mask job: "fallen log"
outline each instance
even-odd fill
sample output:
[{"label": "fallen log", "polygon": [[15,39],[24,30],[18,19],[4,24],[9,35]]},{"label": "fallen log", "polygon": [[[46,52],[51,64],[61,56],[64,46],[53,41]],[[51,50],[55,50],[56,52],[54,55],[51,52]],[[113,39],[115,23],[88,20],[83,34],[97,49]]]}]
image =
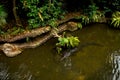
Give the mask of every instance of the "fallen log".
[{"label": "fallen log", "polygon": [[[51,31],[42,37],[43,38],[39,37],[35,38],[33,41],[28,42],[19,44],[20,43],[8,43],[2,44],[0,45],[0,49],[4,52],[6,56],[11,57],[17,56],[17,55],[21,53],[23,49],[28,48],[34,48],[41,45],[42,44],[51,38],[55,36],[54,34],[54,30],[51,30]],[[73,30],[77,30],[77,23],[73,22],[67,22],[69,23],[65,23],[59,26],[57,32],[55,33],[60,33],[66,30],[73,31]]]},{"label": "fallen log", "polygon": [[32,30],[26,31],[17,35],[13,36],[9,35],[6,35],[6,37],[0,37],[0,41],[3,42],[12,42],[23,39],[29,37],[35,37],[42,34],[47,32],[51,30],[51,27],[50,26],[46,26],[46,27],[39,28]]},{"label": "fallen log", "polygon": [[[26,30],[23,32],[19,34],[15,35],[8,35],[10,34],[6,35],[4,36],[6,37],[0,36],[0,42],[15,42],[15,41],[23,39],[29,37],[35,37],[47,32],[48,32],[52,29],[51,28],[50,26],[44,26],[46,27],[41,27],[34,29],[30,30]],[[58,26],[67,22],[72,19],[73,19],[78,16],[80,16],[80,13],[76,12],[78,13],[70,13],[65,16],[64,19],[60,20],[57,21]]]},{"label": "fallen log", "polygon": [[[76,22],[69,22],[70,20],[76,18],[74,17],[78,16],[78,14],[74,14],[73,16],[69,17],[69,16],[63,19],[65,20],[61,21],[58,21],[59,26],[57,28],[59,29],[55,30],[53,29],[55,28],[52,28],[49,26],[39,28],[27,31],[26,31],[15,36],[10,36],[9,34],[6,38],[0,37],[0,42],[3,41],[1,42],[5,42],[4,43],[0,45],[0,50],[2,50],[5,54],[6,56],[11,57],[17,56],[18,54],[22,53],[23,49],[28,48],[34,48],[41,45],[42,44],[51,38],[56,36],[56,34],[60,33],[66,30],[73,31],[77,30],[78,28],[78,23]],[[14,41],[19,40],[26,38],[28,37],[34,37],[34,40],[32,41],[27,42],[23,43],[13,43]],[[103,19],[100,20],[100,23],[103,23],[107,21],[105,17],[103,21]],[[45,33],[47,34],[42,37],[39,36],[42,34]]]}]

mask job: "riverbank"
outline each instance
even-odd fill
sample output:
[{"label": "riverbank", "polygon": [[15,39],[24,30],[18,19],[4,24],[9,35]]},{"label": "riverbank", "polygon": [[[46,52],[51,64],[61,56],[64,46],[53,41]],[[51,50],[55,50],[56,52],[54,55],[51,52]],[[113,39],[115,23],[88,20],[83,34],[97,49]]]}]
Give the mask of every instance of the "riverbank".
[{"label": "riverbank", "polygon": [[[28,48],[34,48],[38,46],[39,46],[45,42],[49,39],[55,36],[55,32],[56,33],[58,34],[67,30],[71,31],[75,31],[75,30],[79,29],[79,24],[83,25],[82,24],[80,21],[81,21],[81,18],[79,17],[84,16],[82,19],[85,17],[88,17],[84,15],[79,12],[72,12],[74,13],[65,14],[67,15],[63,18],[65,19],[59,20],[57,22],[58,24],[57,29],[58,27],[57,31],[53,28],[49,26],[43,27],[38,28],[30,30],[26,30],[20,33],[12,35],[8,34],[4,35],[5,36],[0,36],[0,42],[4,43],[2,44],[0,44],[0,49],[4,52],[6,56],[11,57],[13,57],[21,53],[23,49]],[[100,19],[99,17],[97,23],[107,23],[107,20],[110,20],[104,17],[100,17]],[[34,39],[26,41],[25,42],[19,43],[20,40],[29,39],[32,38]],[[87,24],[91,23],[93,23],[96,21],[92,21]]]}]

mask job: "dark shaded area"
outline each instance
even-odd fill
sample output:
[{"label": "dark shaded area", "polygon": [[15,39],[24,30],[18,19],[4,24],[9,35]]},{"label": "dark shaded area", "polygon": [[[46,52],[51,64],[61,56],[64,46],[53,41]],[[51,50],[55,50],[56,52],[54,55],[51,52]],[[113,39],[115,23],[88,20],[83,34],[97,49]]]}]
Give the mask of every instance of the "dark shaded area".
[{"label": "dark shaded area", "polygon": [[13,4],[12,0],[0,0],[0,4],[4,6],[5,9],[8,14],[8,19],[14,18],[13,13]]},{"label": "dark shaded area", "polygon": [[80,10],[81,8],[85,8],[90,4],[88,0],[65,0],[63,1],[64,3],[64,7],[68,10],[66,11],[71,11]]},{"label": "dark shaded area", "polygon": [[[120,7],[120,5],[119,7],[120,1],[118,0],[57,0],[60,1],[63,3],[63,9],[65,9],[70,12],[74,11],[78,11],[79,10],[80,11],[84,9],[87,9],[89,5],[91,5],[95,3],[97,7],[98,6],[100,9],[105,10],[107,11],[105,12],[116,11],[116,10],[119,11]],[[13,8],[13,0],[0,0],[0,4],[4,5],[5,8],[8,14],[8,19],[14,19],[13,10],[12,12]],[[20,3],[20,0],[16,0],[16,4],[18,8],[17,11],[18,11],[18,15],[22,18],[27,18],[26,15],[27,13],[28,12],[23,9],[22,8],[23,4],[22,6],[22,3]],[[41,1],[38,5],[39,7],[45,3],[45,1],[41,0]],[[110,14],[112,13],[107,13]]]}]

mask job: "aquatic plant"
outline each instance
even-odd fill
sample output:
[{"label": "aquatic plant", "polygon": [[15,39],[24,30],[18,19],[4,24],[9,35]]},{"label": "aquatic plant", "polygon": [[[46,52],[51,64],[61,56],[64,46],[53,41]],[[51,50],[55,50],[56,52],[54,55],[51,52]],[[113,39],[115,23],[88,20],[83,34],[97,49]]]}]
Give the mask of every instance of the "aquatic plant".
[{"label": "aquatic plant", "polygon": [[7,24],[6,20],[7,16],[7,13],[6,13],[4,8],[3,5],[0,5],[0,28],[2,28]]},{"label": "aquatic plant", "polygon": [[112,20],[111,25],[113,25],[115,27],[119,28],[120,26],[120,12],[118,11],[117,11],[113,13],[112,16]]},{"label": "aquatic plant", "polygon": [[74,47],[78,46],[80,41],[79,41],[78,37],[70,36],[71,37],[67,37],[69,43],[66,45],[69,47]]},{"label": "aquatic plant", "polygon": [[58,40],[60,42],[56,43],[57,47],[59,45],[60,46],[64,46],[69,45],[69,41],[68,38],[63,37],[59,37]]},{"label": "aquatic plant", "polygon": [[56,43],[56,45],[66,47],[74,47],[78,46],[79,42],[80,42],[78,38],[78,37],[71,36],[69,37],[59,37],[58,40],[60,42]]},{"label": "aquatic plant", "polygon": [[78,37],[70,36],[66,37],[59,37],[58,40],[60,42],[56,43],[57,48],[57,52],[60,53],[62,50],[62,48],[73,48],[79,45],[80,39],[79,41]]}]

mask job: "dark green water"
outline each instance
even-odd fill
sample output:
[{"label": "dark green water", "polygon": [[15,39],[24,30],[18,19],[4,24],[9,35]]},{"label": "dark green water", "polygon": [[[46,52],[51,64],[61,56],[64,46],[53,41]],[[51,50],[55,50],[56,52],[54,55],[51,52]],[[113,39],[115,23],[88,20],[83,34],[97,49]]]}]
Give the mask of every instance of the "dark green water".
[{"label": "dark green water", "polygon": [[[56,39],[52,39],[47,42],[39,47],[38,47],[34,49],[27,49],[23,51],[23,53],[13,58],[9,58],[5,56],[1,51],[0,54],[0,78],[3,78],[1,80],[120,80],[112,78],[114,77],[112,72],[114,68],[113,65],[114,62],[112,61],[114,56],[110,56],[116,52],[119,57],[120,51],[119,53],[120,47],[120,30],[111,29],[105,24],[91,24],[93,25],[89,25],[81,30],[76,31],[72,33],[72,35],[77,36],[78,36],[81,42],[79,46],[78,47],[79,50],[75,54],[64,60],[60,62],[58,60],[54,50],[55,44],[57,40]],[[91,45],[93,44],[88,45],[85,43],[94,43],[99,45]],[[69,35],[72,32],[68,32]],[[86,44],[85,46],[80,46],[83,45]],[[4,77],[7,75],[8,75],[6,78]],[[116,65],[119,67],[119,64]],[[3,69],[3,73],[2,71]]]}]

